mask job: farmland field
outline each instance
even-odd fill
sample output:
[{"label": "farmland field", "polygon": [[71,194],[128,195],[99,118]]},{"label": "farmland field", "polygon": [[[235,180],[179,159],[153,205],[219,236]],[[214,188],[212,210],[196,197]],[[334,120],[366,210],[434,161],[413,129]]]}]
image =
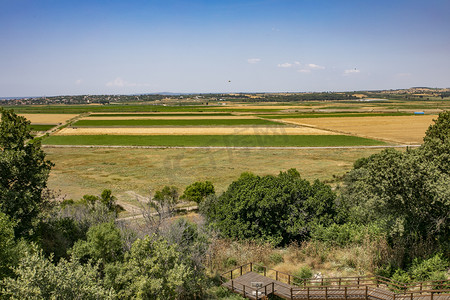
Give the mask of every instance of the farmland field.
[{"label": "farmland field", "polygon": [[44,148],[48,159],[55,163],[49,178],[49,187],[75,199],[81,198],[85,194],[99,194],[104,188],[110,188],[120,200],[131,200],[135,198],[127,192],[133,191],[142,195],[148,195],[150,189],[159,189],[166,185],[174,185],[182,191],[185,187],[193,182],[201,180],[211,180],[219,193],[222,191],[243,172],[249,171],[259,175],[271,174],[276,175],[279,171],[295,168],[301,173],[302,177],[308,179],[332,180],[334,175],[341,175],[350,170],[355,160],[382,151],[378,149],[331,149],[271,150],[189,149],[162,149],[98,148]]},{"label": "farmland field", "polygon": [[55,127],[57,125],[45,125],[35,124],[31,124],[30,127],[32,131],[46,131],[51,129]]},{"label": "farmland field", "polygon": [[259,117],[270,119],[276,119],[297,118],[319,118],[342,117],[363,117],[386,116],[410,116],[412,113],[370,113],[356,112],[354,113],[314,113],[292,114],[288,114],[266,115],[259,115]]},{"label": "farmland field", "polygon": [[[282,170],[297,168],[304,178],[337,181],[333,175],[340,176],[349,170],[356,159],[381,151],[377,149],[283,149],[282,147],[301,146],[305,147],[336,146],[386,145],[382,140],[403,143],[407,141],[419,142],[433,116],[414,116],[395,111],[380,113],[369,113],[377,104],[381,111],[388,103],[359,103],[343,106],[315,102],[302,105],[237,105],[233,108],[192,106],[169,107],[149,105],[29,107],[22,108],[36,113],[26,115],[35,125],[64,123],[78,116],[76,113],[91,112],[91,115],[80,115],[79,121],[46,137],[42,141],[49,159],[56,164],[50,175],[49,187],[75,199],[87,194],[99,194],[104,188],[110,188],[122,203],[133,203],[134,192],[146,196],[150,188],[159,189],[165,185],[175,185],[181,190],[192,182],[200,180],[211,180],[220,193],[243,172],[249,171],[259,174],[276,174]],[[209,148],[179,149],[94,148],[96,145],[176,147],[181,146],[194,147],[227,146],[232,148],[226,149]],[[355,108],[350,112],[322,112],[326,107],[339,108],[344,109]],[[76,148],[69,145],[93,145],[94,147]],[[389,138],[395,130],[400,138]],[[232,147],[256,147],[252,149],[237,149]],[[277,149],[263,149],[259,147],[280,147]],[[70,148],[52,148],[59,145],[64,145]],[[320,107],[321,113],[313,112]],[[379,119],[374,124],[370,119]]]},{"label": "farmland field", "polygon": [[186,115],[180,116],[178,114],[174,115],[175,114],[162,116],[156,114],[149,116],[138,114],[133,115],[135,116],[102,116],[98,117],[97,115],[92,115],[84,117],[83,116],[83,120],[213,120],[217,119],[221,120],[246,119],[246,120],[253,119],[258,119],[254,116],[244,115],[206,115],[206,116],[199,114],[191,114],[187,116]]},{"label": "farmland field", "polygon": [[80,127],[75,128],[71,127],[68,127],[61,130],[54,135],[325,135],[335,135],[339,133],[313,128],[297,126],[298,127],[280,126],[258,126],[236,127],[232,126],[214,127],[193,127],[189,126],[177,127],[172,127],[167,126],[163,127]]},{"label": "farmland field", "polygon": [[384,142],[352,136],[340,135],[159,135],[161,136],[147,135],[144,136],[136,135],[68,135],[66,136],[51,136],[43,140],[43,144],[52,145],[109,145],[132,146],[199,146],[206,147],[210,146],[233,147],[301,147],[336,146],[378,145],[384,145]]},{"label": "farmland field", "polygon": [[229,126],[252,125],[282,125],[282,123],[267,120],[259,119],[232,119],[190,119],[188,120],[184,119],[180,120],[166,119],[161,120],[149,119],[139,119],[117,120],[80,120],[73,124],[73,126],[91,126],[95,127],[110,126]]},{"label": "farmland field", "polygon": [[340,132],[345,134],[349,134],[376,139],[380,139],[400,143],[414,144],[421,143],[427,129],[432,124],[432,120],[438,117],[435,115],[419,115],[415,116],[376,117],[361,117],[339,118],[284,119],[284,121],[295,124],[311,126],[318,128]]},{"label": "farmland field", "polygon": [[232,116],[232,114],[230,113],[204,113],[200,112],[184,113],[179,113],[175,112],[171,113],[157,113],[159,112],[151,113],[141,113],[137,112],[137,113],[96,113],[89,116],[96,117],[168,117],[181,116],[179,117],[186,116],[203,116],[201,117],[210,116]]},{"label": "farmland field", "polygon": [[19,114],[29,120],[31,123],[46,124],[54,124],[63,123],[77,116],[77,114]]}]

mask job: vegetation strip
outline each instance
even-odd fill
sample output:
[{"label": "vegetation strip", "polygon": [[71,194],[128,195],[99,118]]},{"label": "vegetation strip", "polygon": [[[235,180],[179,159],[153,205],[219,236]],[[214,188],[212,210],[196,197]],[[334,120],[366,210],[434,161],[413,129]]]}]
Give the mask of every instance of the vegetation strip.
[{"label": "vegetation strip", "polygon": [[352,136],[340,135],[238,135],[233,136],[227,135],[182,135],[148,136],[106,135],[88,135],[78,136],[74,135],[72,136],[51,136],[43,140],[43,144],[52,145],[112,145],[135,146],[195,146],[206,147],[210,146],[237,147],[309,147],[332,146],[367,146],[386,145],[386,143],[380,141]]},{"label": "vegetation strip", "polygon": [[225,126],[248,125],[284,125],[284,124],[267,120],[257,119],[194,119],[172,120],[168,120],[140,119],[133,119],[131,120],[80,120],[73,124],[74,127],[89,126],[97,127],[112,126]]},{"label": "vegetation strip", "polygon": [[276,119],[297,118],[317,118],[340,117],[368,117],[391,116],[411,116],[411,113],[360,113],[356,112],[354,113],[316,113],[294,114],[288,114],[266,115],[258,115],[258,117],[270,119]]},{"label": "vegetation strip", "polygon": [[55,127],[57,125],[45,125],[31,124],[30,127],[31,130],[34,131],[47,131]]},{"label": "vegetation strip", "polygon": [[234,114],[228,113],[204,113],[200,112],[198,113],[194,112],[190,113],[160,113],[154,112],[156,113],[106,113],[104,114],[100,113],[96,113],[89,116],[92,117],[148,117],[146,116],[153,117],[167,117],[188,116],[231,116]]}]

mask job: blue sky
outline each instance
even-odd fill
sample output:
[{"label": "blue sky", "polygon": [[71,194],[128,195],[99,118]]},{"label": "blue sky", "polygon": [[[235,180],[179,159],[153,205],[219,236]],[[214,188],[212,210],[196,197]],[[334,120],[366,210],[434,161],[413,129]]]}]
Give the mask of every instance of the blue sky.
[{"label": "blue sky", "polygon": [[450,0],[431,0],[425,1],[407,0],[245,0],[215,1],[195,0],[127,1],[105,0],[75,1],[53,0],[0,0],[0,96],[30,96],[76,94],[118,94],[164,92],[282,92],[333,91],[406,88],[414,86],[450,87]]}]

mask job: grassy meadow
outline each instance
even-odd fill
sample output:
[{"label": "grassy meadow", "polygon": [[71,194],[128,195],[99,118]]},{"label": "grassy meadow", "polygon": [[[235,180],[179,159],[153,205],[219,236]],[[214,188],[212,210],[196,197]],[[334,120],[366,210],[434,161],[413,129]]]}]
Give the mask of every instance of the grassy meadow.
[{"label": "grassy meadow", "polygon": [[134,201],[133,191],[142,195],[147,195],[150,189],[159,189],[166,185],[174,185],[182,191],[186,186],[196,181],[205,180],[212,181],[218,192],[224,191],[231,182],[235,180],[244,172],[252,172],[259,175],[271,174],[276,175],[280,171],[295,167],[305,179],[312,180],[316,179],[334,181],[334,175],[339,176],[350,170],[355,160],[381,151],[381,149],[310,149],[292,150],[278,149],[274,150],[260,149],[243,149],[239,150],[223,149],[147,149],[113,148],[44,148],[48,159],[55,163],[50,175],[49,187],[70,198],[77,199],[86,194],[99,194],[104,188],[110,188],[120,201]]}]

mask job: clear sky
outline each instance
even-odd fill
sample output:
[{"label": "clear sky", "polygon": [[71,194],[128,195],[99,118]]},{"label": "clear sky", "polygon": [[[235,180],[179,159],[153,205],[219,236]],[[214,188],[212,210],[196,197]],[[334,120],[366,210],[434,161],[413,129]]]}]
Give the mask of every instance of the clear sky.
[{"label": "clear sky", "polygon": [[80,0],[76,1],[54,0],[0,0],[0,96],[30,96],[78,94],[117,94],[167,92],[281,92],[333,91],[406,88],[414,86],[450,87],[450,0],[227,0],[218,1],[212,0]]}]

